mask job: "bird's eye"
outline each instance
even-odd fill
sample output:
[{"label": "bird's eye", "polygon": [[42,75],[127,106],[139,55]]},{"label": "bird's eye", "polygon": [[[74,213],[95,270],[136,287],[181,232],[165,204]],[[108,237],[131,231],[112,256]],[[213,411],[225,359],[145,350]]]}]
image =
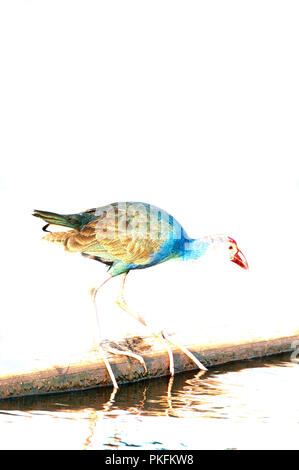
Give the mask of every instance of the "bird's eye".
[{"label": "bird's eye", "polygon": [[232,244],[231,246],[230,244],[229,249],[232,250],[233,248]]}]

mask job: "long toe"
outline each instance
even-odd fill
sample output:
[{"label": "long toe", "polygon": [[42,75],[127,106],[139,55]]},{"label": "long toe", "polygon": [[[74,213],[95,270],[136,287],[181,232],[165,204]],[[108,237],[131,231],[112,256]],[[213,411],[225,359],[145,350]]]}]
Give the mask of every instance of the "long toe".
[{"label": "long toe", "polygon": [[204,371],[207,371],[207,368],[195,357],[193,353],[192,353],[183,345],[172,337],[171,337],[166,333],[163,330],[162,334],[165,339],[169,342],[176,346],[179,349],[193,361],[198,367],[200,369]]},{"label": "long toe", "polygon": [[128,356],[129,357],[133,358],[139,361],[143,367],[144,369],[144,371],[147,375],[147,367],[143,358],[143,357],[128,350],[122,350],[115,348],[112,347],[105,344],[103,346],[107,352],[111,353],[111,354]]},{"label": "long toe", "polygon": [[104,362],[108,373],[111,379],[114,389],[118,389],[118,385],[110,364],[109,361],[106,356],[106,353],[100,343],[98,348]]}]

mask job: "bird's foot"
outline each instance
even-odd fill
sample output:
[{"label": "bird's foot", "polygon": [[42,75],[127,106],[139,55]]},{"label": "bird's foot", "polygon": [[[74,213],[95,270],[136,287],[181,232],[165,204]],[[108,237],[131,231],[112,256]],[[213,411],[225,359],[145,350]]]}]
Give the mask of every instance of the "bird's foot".
[{"label": "bird's foot", "polygon": [[[164,340],[174,345],[179,349],[193,361],[198,367],[200,369],[207,372],[207,368],[194,356],[194,354],[189,351],[186,347],[176,340],[171,336],[168,335],[165,331],[161,331],[161,335]],[[172,351],[170,357],[169,348],[167,348],[170,359],[170,372],[172,376],[174,374],[173,365],[173,356],[172,359],[171,361]]]},{"label": "bird's foot", "polygon": [[105,364],[107,370],[112,382],[114,389],[116,390],[118,389],[118,385],[114,374],[112,370],[111,366],[108,359],[107,359],[105,350],[104,349],[100,343],[98,346],[98,350],[100,351],[101,355],[102,358]]},{"label": "bird's foot", "polygon": [[144,369],[145,374],[147,374],[147,367],[143,358],[143,357],[128,350],[122,350],[113,347],[104,343],[105,344],[101,344],[101,345],[105,350],[106,351],[112,354],[119,355],[123,355],[134,358],[140,362]]}]

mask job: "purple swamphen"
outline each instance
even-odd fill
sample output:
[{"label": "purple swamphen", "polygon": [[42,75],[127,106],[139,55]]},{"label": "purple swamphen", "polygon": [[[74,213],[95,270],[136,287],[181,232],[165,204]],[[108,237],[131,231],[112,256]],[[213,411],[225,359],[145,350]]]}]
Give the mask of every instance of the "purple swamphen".
[{"label": "purple swamphen", "polygon": [[[167,212],[152,205],[138,202],[120,202],[74,214],[63,215],[51,212],[35,210],[33,215],[42,219],[47,223],[42,229],[46,232],[49,225],[59,225],[71,229],[67,231],[48,233],[43,239],[63,246],[67,252],[79,252],[83,255],[108,265],[108,272],[109,276],[99,287],[91,289],[90,293],[95,307],[98,325],[99,321],[95,301],[97,292],[108,280],[115,276],[122,275],[121,287],[117,300],[117,304],[147,328],[146,322],[140,315],[131,311],[125,301],[123,293],[126,277],[130,270],[147,268],[174,258],[180,258],[184,260],[196,260],[213,248],[244,269],[248,269],[248,264],[245,257],[238,247],[234,239],[225,235],[206,236],[198,239],[190,238],[180,224]],[[171,376],[174,374],[173,355],[168,343],[176,345],[181,350],[201,369],[206,370],[199,360],[187,349],[172,338],[166,332],[160,331],[159,336],[164,343],[169,355]],[[118,388],[117,383],[103,347],[98,344],[114,387]],[[124,354],[134,358],[141,362],[146,372],[146,366],[142,357],[129,351],[123,352],[117,349],[109,348],[110,352],[117,354]]]}]

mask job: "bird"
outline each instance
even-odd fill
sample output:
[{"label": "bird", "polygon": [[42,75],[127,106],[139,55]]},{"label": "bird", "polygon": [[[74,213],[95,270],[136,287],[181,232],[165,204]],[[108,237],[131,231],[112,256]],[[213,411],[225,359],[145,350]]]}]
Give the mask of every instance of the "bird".
[{"label": "bird", "polygon": [[[125,282],[128,274],[131,270],[145,269],[173,259],[180,259],[184,261],[199,259],[212,250],[222,254],[226,258],[246,270],[248,269],[248,263],[244,255],[233,238],[222,234],[204,236],[199,238],[191,238],[179,222],[166,211],[154,205],[147,203],[131,201],[127,202],[116,202],[77,213],[62,214],[34,209],[33,216],[40,218],[47,224],[41,228],[48,233],[42,238],[48,241],[62,246],[65,251],[72,253],[80,253],[84,256],[108,265],[108,277],[97,287],[90,289],[91,298],[94,306],[98,328],[100,324],[96,300],[97,293],[109,280],[117,276],[121,276],[120,290],[116,300],[117,305],[134,318],[146,328],[151,328],[140,314],[132,311],[127,304],[124,295]],[[205,371],[208,369],[186,347],[161,330],[158,335],[167,350],[169,358],[169,375],[174,376],[174,360],[171,345],[176,346],[194,362],[198,368]],[[118,385],[104,348],[99,340],[98,345],[114,388],[118,389]],[[141,356],[130,351],[122,351],[112,348],[107,348],[110,353],[127,355],[139,361],[147,372],[146,364]],[[62,226],[68,230],[53,232],[49,231],[48,226]]]}]

